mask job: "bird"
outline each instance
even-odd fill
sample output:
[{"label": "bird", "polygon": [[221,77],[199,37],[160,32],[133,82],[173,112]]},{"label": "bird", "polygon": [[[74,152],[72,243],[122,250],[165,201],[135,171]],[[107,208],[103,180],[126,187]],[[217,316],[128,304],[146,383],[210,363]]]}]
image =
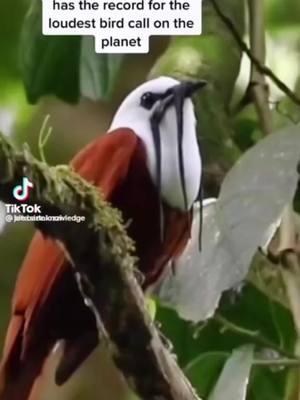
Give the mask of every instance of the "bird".
[{"label": "bird", "polygon": [[[108,131],[94,140],[78,153],[71,162],[71,167],[84,179],[97,187],[107,201],[121,212],[128,234],[134,240],[139,269],[143,277],[142,288],[146,291],[160,280],[167,265],[182,253],[190,236],[194,202],[198,199],[201,185],[202,161],[197,136],[195,109],[192,99],[193,94],[205,86],[207,81],[182,81],[166,76],[160,77],[144,82],[127,95],[115,113]],[[28,400],[50,353],[58,342],[63,342],[63,353],[55,371],[55,381],[58,386],[64,384],[97,346],[99,340],[94,316],[84,303],[74,278],[73,271],[62,250],[54,241],[37,231],[32,239],[17,277],[13,295],[11,316],[6,335],[0,369],[0,400]]]}]

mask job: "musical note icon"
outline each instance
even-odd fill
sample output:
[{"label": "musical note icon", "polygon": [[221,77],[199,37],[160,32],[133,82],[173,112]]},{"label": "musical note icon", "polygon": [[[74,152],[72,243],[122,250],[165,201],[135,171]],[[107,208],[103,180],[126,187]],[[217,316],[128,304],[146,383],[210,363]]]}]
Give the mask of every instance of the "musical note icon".
[{"label": "musical note icon", "polygon": [[16,185],[13,190],[13,197],[17,200],[22,202],[26,201],[29,197],[30,191],[34,186],[34,185],[27,177],[23,177],[22,182],[20,185]]}]

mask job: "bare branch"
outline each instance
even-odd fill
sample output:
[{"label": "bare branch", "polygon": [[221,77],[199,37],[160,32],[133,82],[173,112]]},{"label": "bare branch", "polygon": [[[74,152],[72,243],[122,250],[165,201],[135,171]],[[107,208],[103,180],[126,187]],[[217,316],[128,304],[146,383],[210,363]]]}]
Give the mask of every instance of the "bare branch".
[{"label": "bare branch", "polygon": [[284,93],[296,104],[300,105],[300,98],[282,81],[274,74],[272,70],[265,65],[260,63],[260,61],[253,55],[251,51],[247,45],[240,36],[237,30],[231,20],[231,19],[226,16],[221,9],[216,0],[211,0],[212,3],[217,14],[222,20],[232,34],[238,44],[242,50],[246,53],[250,60],[255,66],[260,73],[265,75],[269,77],[280,90]]}]

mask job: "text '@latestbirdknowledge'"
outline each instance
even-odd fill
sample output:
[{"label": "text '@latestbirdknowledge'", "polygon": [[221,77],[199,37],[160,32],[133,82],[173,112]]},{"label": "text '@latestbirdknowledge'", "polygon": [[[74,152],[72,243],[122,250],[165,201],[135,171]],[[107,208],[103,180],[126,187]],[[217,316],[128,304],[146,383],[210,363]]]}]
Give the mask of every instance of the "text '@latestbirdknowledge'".
[{"label": "text '@latestbirdknowledge'", "polygon": [[202,5],[200,0],[99,0],[95,1],[81,0],[68,1],[54,0],[43,0],[43,35],[87,35],[95,37],[95,48],[97,53],[147,53],[149,49],[149,36],[156,35],[199,35],[202,29],[201,22]]}]

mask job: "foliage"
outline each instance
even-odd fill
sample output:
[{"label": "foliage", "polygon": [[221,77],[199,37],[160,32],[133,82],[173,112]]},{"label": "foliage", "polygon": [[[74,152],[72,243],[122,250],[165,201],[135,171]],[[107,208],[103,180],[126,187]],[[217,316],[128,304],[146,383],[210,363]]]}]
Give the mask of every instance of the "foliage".
[{"label": "foliage", "polygon": [[107,98],[111,93],[113,85],[121,64],[122,56],[104,55],[95,54],[93,40],[89,37],[82,38],[77,36],[70,36],[62,37],[58,36],[46,37],[42,35],[41,17],[42,13],[42,2],[38,1],[34,1],[31,6],[25,20],[21,37],[21,65],[25,87],[29,101],[35,103],[41,96],[52,94],[68,102],[76,102],[82,96],[96,100],[102,98]]}]

